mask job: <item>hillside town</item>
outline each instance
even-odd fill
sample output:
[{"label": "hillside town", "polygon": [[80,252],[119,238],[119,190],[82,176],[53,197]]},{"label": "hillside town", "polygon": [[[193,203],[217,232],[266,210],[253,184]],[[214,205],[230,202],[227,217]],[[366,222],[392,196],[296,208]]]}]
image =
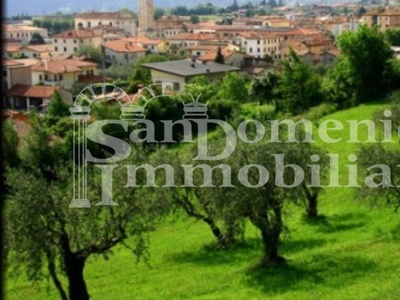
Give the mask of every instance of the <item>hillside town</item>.
[{"label": "hillside town", "polygon": [[[6,91],[2,100],[3,107],[20,110],[28,110],[33,107],[45,109],[55,90],[62,90],[67,101],[72,100],[74,96],[70,89],[76,83],[94,83],[104,81],[103,70],[113,65],[133,65],[139,60],[149,54],[173,55],[182,59],[175,62],[170,62],[152,77],[153,82],[167,81],[174,83],[177,91],[183,90],[188,78],[181,69],[182,60],[189,60],[206,67],[196,69],[193,75],[216,76],[209,70],[217,69],[220,74],[233,70],[244,72],[251,76],[262,76],[263,73],[276,66],[275,62],[288,58],[290,49],[294,50],[298,56],[308,64],[327,66],[334,62],[339,53],[334,41],[343,31],[357,31],[360,24],[379,25],[382,31],[400,28],[400,8],[393,6],[384,7],[377,5],[367,6],[368,10],[357,4],[345,4],[334,6],[310,6],[288,5],[273,8],[271,16],[248,16],[246,8],[233,11],[229,20],[223,17],[207,18],[198,18],[195,23],[189,16],[165,15],[155,20],[153,0],[139,0],[139,10],[137,15],[128,10],[123,10],[116,12],[101,12],[91,11],[73,15],[74,27],[51,36],[47,29],[32,26],[32,21],[15,22],[4,25],[3,72],[3,84]],[[82,54],[82,50],[88,48],[100,50],[103,63],[92,61],[90,56]],[[223,55],[224,68],[214,66],[218,51]],[[40,44],[30,42],[38,35],[44,42]],[[52,16],[37,16],[42,20]],[[392,48],[399,53],[400,48]],[[152,65],[146,66],[153,70]]]}]

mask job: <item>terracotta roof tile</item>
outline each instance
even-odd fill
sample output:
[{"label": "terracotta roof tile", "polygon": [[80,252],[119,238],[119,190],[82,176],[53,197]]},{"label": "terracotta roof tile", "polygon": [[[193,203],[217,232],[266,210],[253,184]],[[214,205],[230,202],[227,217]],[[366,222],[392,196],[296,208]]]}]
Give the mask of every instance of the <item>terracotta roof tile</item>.
[{"label": "terracotta roof tile", "polygon": [[94,12],[87,12],[81,13],[75,16],[75,18],[90,19],[117,19],[129,17],[133,18],[133,15],[128,14],[130,13],[111,12],[96,12],[92,11]]},{"label": "terracotta roof tile", "polygon": [[134,43],[123,40],[113,40],[102,44],[103,47],[110,49],[115,52],[129,53],[146,52],[146,49],[145,49]]},{"label": "terracotta roof tile", "polygon": [[46,30],[45,28],[41,28],[32,26],[22,25],[17,25],[5,24],[3,28],[5,32],[9,32],[26,31],[30,31],[34,32],[35,31]]},{"label": "terracotta roof tile", "polygon": [[72,29],[60,33],[53,36],[53,38],[84,38],[99,37],[102,35],[91,30],[83,29]]},{"label": "terracotta roof tile", "polygon": [[28,45],[24,46],[24,48],[37,52],[50,52],[54,51],[54,46],[52,45],[45,44],[43,45]]},{"label": "terracotta roof tile", "polygon": [[8,53],[15,53],[20,51],[22,47],[22,45],[15,45],[5,44],[3,50]]},{"label": "terracotta roof tile", "polygon": [[51,98],[53,95],[56,89],[55,87],[47,86],[32,86],[17,84],[6,92],[8,96],[30,97],[33,98]]},{"label": "terracotta roof tile", "polygon": [[163,41],[160,39],[152,39],[145,37],[141,37],[137,36],[139,37],[134,37],[124,38],[121,40],[138,44],[151,45],[157,45],[161,43]]},{"label": "terracotta roof tile", "polygon": [[60,74],[74,72],[80,72],[82,67],[93,67],[98,66],[93,62],[83,61],[78,59],[58,58],[57,59],[45,60],[38,63],[32,66],[31,69],[33,71],[44,71],[55,74]]},{"label": "terracotta roof tile", "polygon": [[[251,56],[241,52],[235,50],[228,47],[226,47],[220,50],[225,59],[236,53],[239,53],[245,57],[246,57],[250,58]],[[205,61],[214,61],[216,57],[218,52],[218,47],[217,49],[207,52],[206,54],[199,57],[198,60]]]},{"label": "terracotta roof tile", "polygon": [[169,40],[199,40],[197,41],[204,40],[213,40],[217,39],[217,37],[213,35],[207,34],[200,34],[186,33],[182,33],[180,34],[174,35],[170,37],[169,36]]}]

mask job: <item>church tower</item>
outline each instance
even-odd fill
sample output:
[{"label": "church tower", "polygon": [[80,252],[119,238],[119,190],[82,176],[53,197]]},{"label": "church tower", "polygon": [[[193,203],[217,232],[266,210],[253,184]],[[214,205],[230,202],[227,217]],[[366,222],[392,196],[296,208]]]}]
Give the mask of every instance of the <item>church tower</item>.
[{"label": "church tower", "polygon": [[154,18],[154,0],[138,0],[138,12],[139,32],[139,36],[155,36],[156,32],[156,28]]}]

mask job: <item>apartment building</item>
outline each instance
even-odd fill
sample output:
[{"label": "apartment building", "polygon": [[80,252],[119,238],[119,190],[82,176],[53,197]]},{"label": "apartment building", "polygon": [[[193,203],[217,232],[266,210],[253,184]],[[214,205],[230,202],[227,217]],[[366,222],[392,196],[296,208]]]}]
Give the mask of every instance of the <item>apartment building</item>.
[{"label": "apartment building", "polygon": [[396,8],[380,8],[369,11],[363,15],[363,23],[369,26],[378,25],[381,30],[394,29],[400,29],[400,9]]},{"label": "apartment building", "polygon": [[73,30],[68,30],[53,36],[54,53],[58,55],[62,55],[66,57],[72,55],[78,51],[81,47],[86,46],[91,46],[97,48],[99,47],[102,41],[102,37],[101,33],[95,31],[84,29],[71,29]]},{"label": "apartment building", "polygon": [[48,33],[47,29],[32,26],[20,25],[15,25],[5,24],[7,25],[3,25],[3,38],[6,40],[12,40],[19,41],[25,44],[29,43],[34,33],[40,34],[44,39],[48,39]]},{"label": "apartment building", "polygon": [[137,32],[137,21],[135,16],[130,11],[126,10],[122,10],[117,12],[88,12],[82,13],[77,15],[74,20],[75,28],[78,29],[90,28],[101,25],[107,25],[119,28],[123,30],[125,36],[135,36]]}]

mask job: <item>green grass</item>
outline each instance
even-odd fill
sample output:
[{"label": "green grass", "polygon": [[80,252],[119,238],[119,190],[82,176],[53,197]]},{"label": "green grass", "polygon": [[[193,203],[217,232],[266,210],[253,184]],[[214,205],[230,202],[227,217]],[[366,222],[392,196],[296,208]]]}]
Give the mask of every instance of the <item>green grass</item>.
[{"label": "green grass", "polygon": [[[92,299],[138,299],[142,300],[167,299],[317,299],[400,299],[400,216],[390,208],[371,209],[368,205],[354,201],[354,190],[346,188],[331,188],[325,190],[320,198],[320,218],[313,222],[305,220],[301,208],[290,206],[286,217],[291,232],[283,238],[281,254],[290,260],[285,267],[267,270],[257,266],[262,253],[259,237],[255,229],[248,226],[246,234],[247,242],[234,250],[219,250],[209,246],[214,240],[209,230],[204,224],[190,220],[179,221],[165,225],[151,235],[150,267],[143,263],[136,265],[134,256],[124,248],[118,247],[108,261],[98,258],[91,258],[85,270],[86,280]],[[51,283],[50,289],[46,292],[46,282],[41,283],[39,291],[22,277],[17,280],[11,279],[7,281],[8,299],[58,299],[58,295]],[[370,118],[375,111],[384,109],[384,105],[365,105],[356,108],[328,115],[323,119],[335,119],[343,122],[345,129],[341,132],[332,132],[331,137],[342,137],[344,142],[349,138],[345,120]],[[347,155],[356,153],[358,145],[343,142],[323,145],[330,153],[340,154],[340,178],[342,184],[346,184],[347,176],[345,165]],[[360,136],[365,135],[366,131],[360,128]]]}]

